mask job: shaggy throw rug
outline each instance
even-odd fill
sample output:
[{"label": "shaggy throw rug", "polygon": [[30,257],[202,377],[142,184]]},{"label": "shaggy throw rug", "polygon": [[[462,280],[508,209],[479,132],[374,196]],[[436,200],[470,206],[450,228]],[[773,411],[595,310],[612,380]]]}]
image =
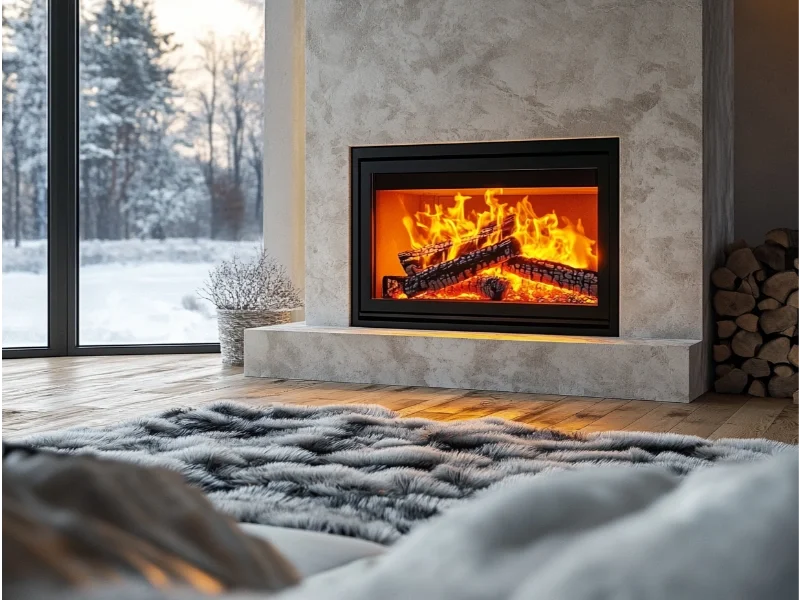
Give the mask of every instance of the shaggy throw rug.
[{"label": "shaggy throw rug", "polygon": [[729,439],[713,441],[689,436],[627,432],[565,434],[495,418],[445,423],[424,419],[402,418],[382,407],[357,405],[312,407],[279,404],[256,407],[222,401],[199,409],[183,408],[109,427],[72,429],[25,438],[23,445],[72,453],[86,453],[148,465],[162,466],[182,473],[188,481],[204,490],[217,507],[240,521],[336,533],[383,543],[393,542],[421,522],[478,493],[522,478],[559,470],[614,464],[664,466],[679,474],[719,462],[751,460],[770,455],[788,446],[766,440]]}]

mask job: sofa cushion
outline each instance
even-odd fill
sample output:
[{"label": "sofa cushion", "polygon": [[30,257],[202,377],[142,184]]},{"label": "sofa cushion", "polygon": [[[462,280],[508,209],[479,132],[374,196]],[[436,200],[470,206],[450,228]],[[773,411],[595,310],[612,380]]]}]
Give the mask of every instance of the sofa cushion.
[{"label": "sofa cushion", "polygon": [[267,540],[294,566],[301,576],[306,577],[345,565],[360,559],[377,556],[386,552],[386,547],[373,542],[338,535],[266,525],[242,523],[241,528],[247,533]]}]

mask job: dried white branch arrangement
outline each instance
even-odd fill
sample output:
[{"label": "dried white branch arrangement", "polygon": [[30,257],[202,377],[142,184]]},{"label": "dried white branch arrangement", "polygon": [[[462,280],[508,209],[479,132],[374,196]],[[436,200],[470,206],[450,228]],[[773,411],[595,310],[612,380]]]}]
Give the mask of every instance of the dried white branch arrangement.
[{"label": "dried white branch arrangement", "polygon": [[198,292],[199,296],[213,303],[219,310],[261,310],[278,311],[298,308],[304,306],[301,294],[293,284],[284,266],[279,263],[262,248],[257,255],[249,259],[243,259],[236,255],[229,261],[223,261],[211,270],[205,284]]}]

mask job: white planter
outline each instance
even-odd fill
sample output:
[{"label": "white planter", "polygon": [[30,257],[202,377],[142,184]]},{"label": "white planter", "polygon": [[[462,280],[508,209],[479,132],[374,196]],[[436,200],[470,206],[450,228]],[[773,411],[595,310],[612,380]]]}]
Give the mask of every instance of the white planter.
[{"label": "white planter", "polygon": [[223,364],[242,367],[244,359],[244,329],[287,323],[291,321],[291,310],[280,311],[260,310],[226,310],[218,309],[217,314],[220,344]]}]

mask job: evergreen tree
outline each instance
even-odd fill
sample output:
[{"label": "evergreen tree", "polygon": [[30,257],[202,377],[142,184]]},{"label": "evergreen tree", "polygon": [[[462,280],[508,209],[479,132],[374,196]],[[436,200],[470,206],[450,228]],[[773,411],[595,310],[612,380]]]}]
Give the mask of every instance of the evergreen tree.
[{"label": "evergreen tree", "polygon": [[144,165],[146,156],[162,137],[161,121],[170,119],[175,110],[174,101],[177,91],[173,82],[174,71],[166,62],[166,56],[175,49],[168,34],[161,34],[156,31],[151,3],[147,0],[104,0],[97,13],[84,19],[81,35],[81,197],[84,227],[82,233],[84,237],[104,239],[128,238],[135,234],[133,227],[135,205],[139,200],[132,192],[132,186]]},{"label": "evergreen tree", "polygon": [[[179,80],[175,75],[171,35],[157,30],[152,0],[98,0],[82,3],[80,69],[79,173],[80,233],[83,239],[113,239],[174,236],[233,238],[260,234],[263,157],[263,35],[254,39],[243,34],[236,40],[213,47],[215,66],[213,82]],[[47,26],[47,0],[10,0],[3,10],[3,239],[21,240],[47,237]],[[191,98],[208,100],[192,107]]]},{"label": "evergreen tree", "polygon": [[147,153],[143,156],[143,166],[132,184],[132,196],[138,200],[131,207],[133,234],[141,238],[189,237],[197,238],[208,233],[208,210],[207,191],[203,172],[190,154],[192,145],[173,132],[176,128],[176,122],[162,121],[159,130],[151,135]]},{"label": "evergreen tree", "polygon": [[11,219],[11,225],[3,228],[4,236],[13,238],[17,246],[22,238],[44,238],[47,234],[47,31],[47,0],[21,0],[11,11],[4,11],[3,28],[4,47],[3,56],[3,177],[4,181],[3,216]]},{"label": "evergreen tree", "polygon": [[[23,114],[17,91],[18,78],[11,53],[8,49],[3,55],[3,88],[2,103],[3,123],[2,127],[3,143],[3,239],[14,239],[15,246],[19,246],[22,236],[22,178],[21,163],[24,158],[23,139],[20,122]],[[4,47],[9,48],[11,35],[7,35],[4,21]]]}]

